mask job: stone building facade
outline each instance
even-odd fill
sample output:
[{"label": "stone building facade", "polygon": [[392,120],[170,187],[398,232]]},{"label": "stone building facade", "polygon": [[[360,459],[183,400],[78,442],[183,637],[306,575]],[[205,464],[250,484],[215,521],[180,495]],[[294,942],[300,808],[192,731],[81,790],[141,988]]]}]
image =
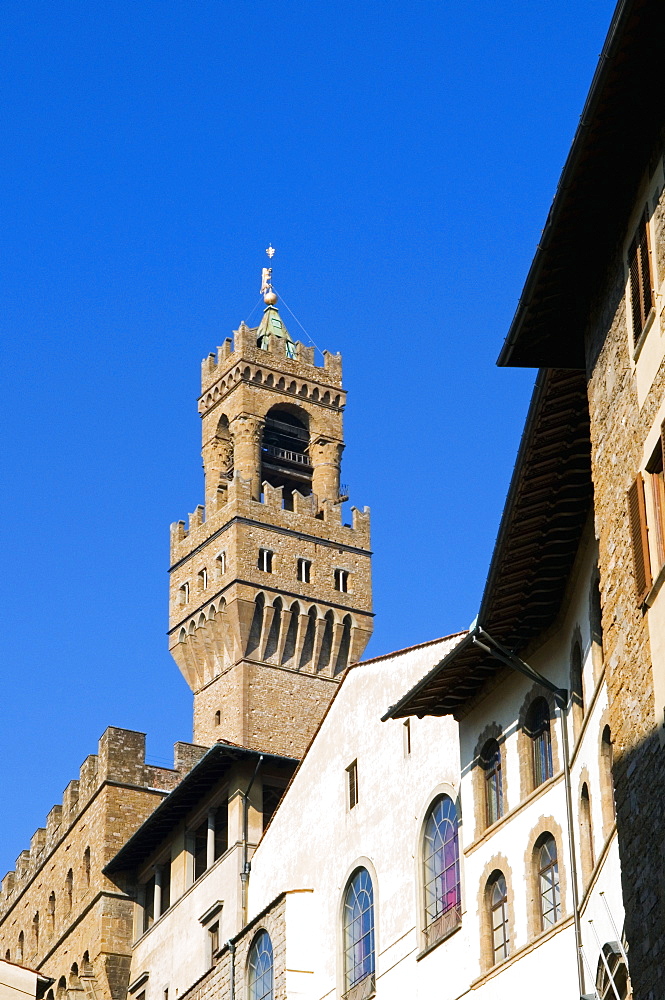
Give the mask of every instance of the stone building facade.
[{"label": "stone building facade", "polygon": [[360,658],[372,631],[369,511],[352,509],[352,524],[343,523],[340,466],[343,447],[342,413],[345,404],[340,356],[324,352],[324,366],[314,364],[314,348],[293,342],[277,309],[275,292],[268,288],[263,319],[256,329],[242,324],[217,352],[203,361],[199,410],[202,420],[205,506],[198,506],[188,521],[172,525],[169,648],[194,694],[194,740],[207,746],[219,738],[277,753],[301,755],[317,725],[347,664]]},{"label": "stone building facade", "polygon": [[4,959],[31,966],[54,980],[53,992],[62,1000],[66,995],[89,1000],[121,1000],[126,994],[133,934],[134,904],[131,898],[103,875],[101,870],[189,769],[201,750],[186,744],[176,744],[173,770],[145,764],[145,734],[109,727],[100,740],[98,753],[85,759],[78,779],[67,784],[62,803],[51,808],[44,828],[37,830],[28,849],[18,856],[15,870],[4,876],[0,898],[0,953]]},{"label": "stone building facade", "polygon": [[664,823],[665,599],[660,592],[663,578],[663,422],[665,418],[665,317],[663,313],[665,268],[663,169],[665,138],[660,67],[665,15],[662,4],[645,0],[619,3],[568,159],[499,364],[579,369],[587,383],[596,536],[598,540],[601,602],[614,759],[618,831],[631,970],[635,996],[649,1000],[665,996],[665,888],[662,847]]}]

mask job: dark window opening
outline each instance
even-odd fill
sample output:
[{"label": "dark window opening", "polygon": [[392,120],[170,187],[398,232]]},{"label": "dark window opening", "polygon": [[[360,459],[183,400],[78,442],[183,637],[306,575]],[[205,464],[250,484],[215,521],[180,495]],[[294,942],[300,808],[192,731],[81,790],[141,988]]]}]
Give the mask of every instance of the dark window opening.
[{"label": "dark window opening", "polygon": [[273,573],[273,552],[268,549],[260,548],[259,552],[257,565],[260,570],[269,573]]},{"label": "dark window opening", "polygon": [[207,819],[192,833],[194,864],[194,879],[195,881],[203,875],[207,868],[207,850],[208,824]]},{"label": "dark window opening", "polygon": [[484,771],[486,823],[489,826],[496,822],[503,814],[503,798],[501,752],[497,739],[491,739],[485,745],[481,753],[481,765]]},{"label": "dark window opening", "polygon": [[303,582],[310,583],[312,561],[300,557],[297,562],[298,576],[298,581]]},{"label": "dark window opening", "polygon": [[347,768],[348,792],[349,809],[353,809],[358,804],[358,783],[357,760],[354,760],[352,764]]},{"label": "dark window opening", "polygon": [[525,728],[526,733],[532,742],[532,767],[533,787],[536,788],[553,776],[553,766],[550,725],[550,711],[546,700],[542,697],[536,699],[532,704],[529,711]]},{"label": "dark window opening", "polygon": [[645,210],[639,224],[635,235],[628,252],[634,345],[639,338],[645,326],[654,303],[651,269],[647,211]]},{"label": "dark window opening", "polygon": [[293,499],[292,494],[295,489],[304,496],[310,495],[312,487],[312,467],[308,452],[309,444],[309,432],[307,426],[305,413],[299,418],[289,411],[277,407],[270,410],[266,417],[261,450],[261,482],[267,481],[272,487],[283,487],[283,504],[286,509],[293,509]]},{"label": "dark window opening", "polygon": [[215,816],[214,851],[215,861],[228,851],[228,802],[226,802],[216,809]]},{"label": "dark window opening", "polygon": [[334,570],[334,583],[335,589],[343,593],[348,592],[349,571],[338,568]]},{"label": "dark window opening", "polygon": [[268,784],[263,784],[263,829],[265,830],[279,803],[284,792],[282,787],[273,786]]}]

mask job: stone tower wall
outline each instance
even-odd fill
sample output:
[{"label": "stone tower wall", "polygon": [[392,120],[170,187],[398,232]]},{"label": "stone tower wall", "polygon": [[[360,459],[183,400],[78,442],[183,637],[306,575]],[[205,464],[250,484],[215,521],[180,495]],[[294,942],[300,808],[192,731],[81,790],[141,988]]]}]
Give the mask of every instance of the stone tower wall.
[{"label": "stone tower wall", "polygon": [[[273,342],[268,351],[256,346],[257,332],[241,325],[234,338],[203,362],[200,400],[206,503],[191,513],[187,527],[183,521],[172,526],[169,648],[194,693],[194,737],[197,744],[210,744],[218,738],[286,754],[302,754],[316,728],[345,666],[361,657],[372,630],[369,511],[352,510],[352,524],[343,524],[339,480],[343,444],[342,411],[346,400],[341,384],[341,358],[324,352],[324,365],[314,365],[314,349],[294,344],[295,357],[288,357],[283,342]],[[284,496],[284,488],[261,483],[262,437],[267,413],[276,406],[297,417],[308,430],[307,468],[312,472],[312,493]],[[310,580],[300,579],[298,559],[310,561]],[[261,549],[271,552],[270,572],[260,566]],[[345,587],[340,587],[339,572],[345,575]]]}]

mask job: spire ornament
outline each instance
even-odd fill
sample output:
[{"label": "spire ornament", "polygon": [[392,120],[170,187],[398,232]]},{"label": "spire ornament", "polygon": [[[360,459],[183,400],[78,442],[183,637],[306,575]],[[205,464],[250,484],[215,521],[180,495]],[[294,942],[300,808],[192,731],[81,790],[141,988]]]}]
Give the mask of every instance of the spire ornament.
[{"label": "spire ornament", "polygon": [[[276,305],[278,298],[272,286],[272,267],[264,267],[262,270],[262,282],[260,292],[263,295],[265,304],[271,306]],[[267,255],[271,260],[275,252],[275,250],[270,243],[266,251]]]}]

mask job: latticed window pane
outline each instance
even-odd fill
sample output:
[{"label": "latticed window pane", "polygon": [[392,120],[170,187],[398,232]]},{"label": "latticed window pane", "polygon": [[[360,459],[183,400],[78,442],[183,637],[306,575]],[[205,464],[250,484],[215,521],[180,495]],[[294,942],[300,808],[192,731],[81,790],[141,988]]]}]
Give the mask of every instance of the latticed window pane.
[{"label": "latticed window pane", "polygon": [[546,929],[552,926],[559,920],[561,913],[559,875],[556,844],[553,838],[549,837],[542,845],[539,852],[539,885],[542,929]]},{"label": "latticed window pane", "polygon": [[486,821],[488,826],[497,821],[503,814],[503,799],[501,765],[501,752],[497,740],[490,740],[483,749],[481,756],[481,762],[485,772]]},{"label": "latticed window pane", "polygon": [[424,841],[424,870],[426,913],[426,925],[430,924],[440,916],[455,907],[459,910],[461,900],[457,810],[452,800],[448,796],[444,796],[435,803],[426,822]]},{"label": "latticed window pane", "polygon": [[530,709],[526,727],[526,731],[532,742],[533,764],[533,780],[535,788],[553,776],[553,769],[549,706],[544,698],[537,698]]},{"label": "latticed window pane", "polygon": [[255,939],[250,950],[248,968],[249,1000],[273,1000],[273,951],[270,937],[266,931],[261,931]]},{"label": "latticed window pane", "polygon": [[616,942],[603,944],[602,955],[598,961],[596,981],[596,993],[601,1000],[624,1000],[630,996],[630,983],[628,971],[626,964]]},{"label": "latticed window pane", "polygon": [[371,877],[365,868],[359,868],[353,876],[346,891],[344,905],[345,986],[347,990],[374,972],[375,964],[373,892]]},{"label": "latticed window pane", "polygon": [[495,964],[507,958],[509,954],[508,912],[507,889],[505,879],[502,874],[498,872],[491,887],[490,894],[490,910],[492,934],[493,960]]}]

